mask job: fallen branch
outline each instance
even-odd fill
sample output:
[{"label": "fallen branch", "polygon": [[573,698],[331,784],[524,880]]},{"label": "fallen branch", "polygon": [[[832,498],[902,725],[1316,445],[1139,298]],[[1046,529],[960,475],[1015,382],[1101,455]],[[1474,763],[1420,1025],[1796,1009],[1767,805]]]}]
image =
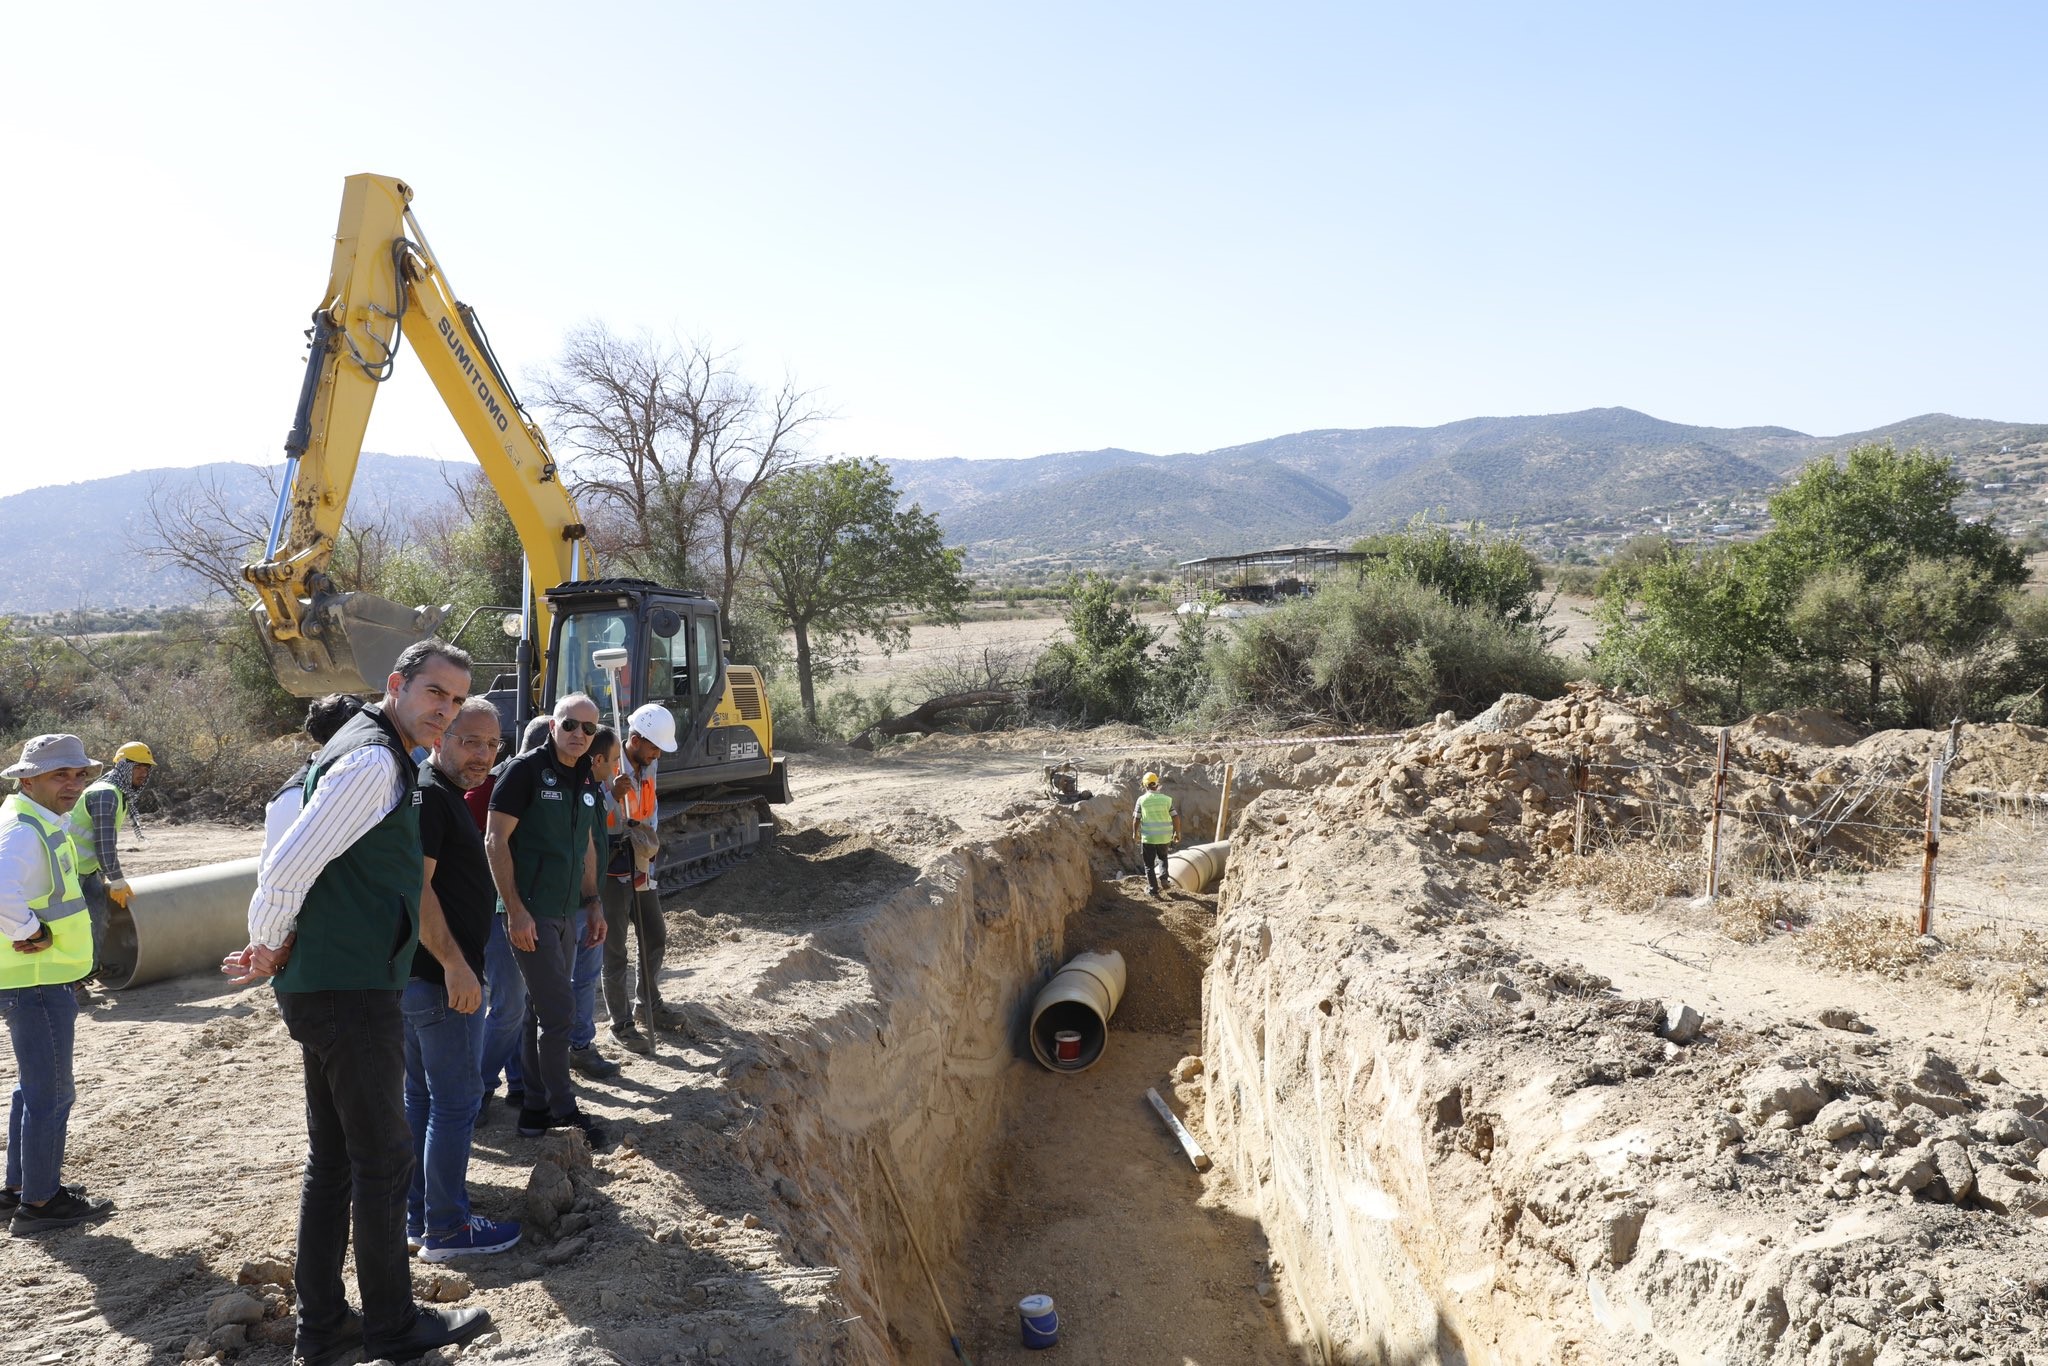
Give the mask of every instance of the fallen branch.
[{"label": "fallen branch", "polygon": [[946,714],[963,710],[1014,704],[1020,700],[1019,693],[1004,689],[985,689],[947,694],[930,699],[907,712],[880,721],[849,743],[855,748],[872,749],[877,739],[907,734],[931,734],[938,730]]}]

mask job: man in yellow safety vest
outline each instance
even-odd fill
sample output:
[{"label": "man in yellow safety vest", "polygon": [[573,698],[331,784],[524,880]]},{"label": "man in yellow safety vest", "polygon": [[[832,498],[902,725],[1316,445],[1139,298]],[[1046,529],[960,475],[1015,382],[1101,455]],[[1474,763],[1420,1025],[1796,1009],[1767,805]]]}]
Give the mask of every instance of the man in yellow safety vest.
[{"label": "man in yellow safety vest", "polygon": [[1132,829],[1141,839],[1144,869],[1151,895],[1159,897],[1164,882],[1169,888],[1168,861],[1172,845],[1180,839],[1180,822],[1171,797],[1160,791],[1160,780],[1156,771],[1144,774],[1144,790],[1134,808]]},{"label": "man in yellow safety vest", "polygon": [[120,745],[112,771],[101,775],[88,786],[70,813],[75,860],[91,915],[97,970],[104,949],[110,906],[126,911],[132,895],[119,859],[119,839],[132,817],[134,796],[147,784],[156,761],[146,743],[132,740]]},{"label": "man in yellow safety vest", "polygon": [[61,1183],[69,1117],[75,1098],[72,1061],[77,1004],[73,986],[94,968],[93,938],[86,898],[80,883],[67,815],[102,766],[89,759],[78,736],[56,734],[36,736],[25,743],[19,760],[0,774],[17,782],[18,790],[0,803],[0,933],[9,943],[0,953],[0,1004],[15,1056],[17,1081],[12,1096],[4,1191],[0,1203],[16,1236],[29,1235],[106,1218],[113,1210],[112,1201],[87,1199],[82,1188]]}]

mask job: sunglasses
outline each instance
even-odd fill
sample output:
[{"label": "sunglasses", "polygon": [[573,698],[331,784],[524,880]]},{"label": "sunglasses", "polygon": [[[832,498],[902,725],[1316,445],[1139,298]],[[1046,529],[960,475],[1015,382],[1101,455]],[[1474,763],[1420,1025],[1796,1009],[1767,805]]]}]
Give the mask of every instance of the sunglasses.
[{"label": "sunglasses", "polygon": [[594,736],[601,727],[601,723],[596,721],[587,721],[570,718],[560,718],[555,721],[556,726],[571,734],[579,732],[588,735]]}]

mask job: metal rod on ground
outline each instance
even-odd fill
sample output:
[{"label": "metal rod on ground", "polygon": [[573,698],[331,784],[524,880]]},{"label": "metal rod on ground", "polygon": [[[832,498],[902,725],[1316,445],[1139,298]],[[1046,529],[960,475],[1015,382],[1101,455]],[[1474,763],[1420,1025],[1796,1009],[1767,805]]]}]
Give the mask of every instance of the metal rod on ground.
[{"label": "metal rod on ground", "polygon": [[1216,828],[1215,840],[1219,842],[1226,838],[1231,784],[1234,771],[1234,761],[1227,761],[1223,783]]},{"label": "metal rod on ground", "polygon": [[1721,872],[1721,818],[1723,814],[1729,750],[1729,732],[1724,726],[1719,731],[1710,823],[1709,863],[1707,896],[1710,900],[1720,896]]},{"label": "metal rod on ground", "polygon": [[1931,915],[1936,883],[1936,862],[1939,850],[1942,783],[1945,775],[1945,764],[1941,758],[1930,761],[1927,792],[1925,838],[1918,923],[1918,934],[1925,935],[1931,933]]},{"label": "metal rod on ground", "polygon": [[940,1313],[949,1336],[949,1344],[955,1356],[963,1366],[971,1366],[930,1267],[892,1176],[878,1148],[870,1141],[871,1156],[884,1181]]},{"label": "metal rod on ground", "polygon": [[1208,1170],[1212,1164],[1209,1157],[1191,1133],[1173,1112],[1154,1087],[1146,1090],[1146,1098],[1178,1141],[1197,1172]]}]

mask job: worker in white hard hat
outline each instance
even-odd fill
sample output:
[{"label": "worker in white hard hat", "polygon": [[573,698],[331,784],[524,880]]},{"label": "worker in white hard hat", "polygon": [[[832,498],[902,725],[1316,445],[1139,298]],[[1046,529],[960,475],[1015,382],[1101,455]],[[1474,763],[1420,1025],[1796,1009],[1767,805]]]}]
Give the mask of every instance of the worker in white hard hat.
[{"label": "worker in white hard hat", "polygon": [[1160,778],[1156,772],[1147,772],[1143,779],[1144,788],[1134,808],[1132,830],[1141,840],[1144,871],[1153,897],[1161,896],[1162,884],[1169,888],[1168,863],[1171,847],[1180,839],[1180,820],[1171,797],[1160,791]]},{"label": "worker in white hard hat", "polygon": [[[679,744],[673,712],[658,703],[646,703],[629,714],[622,761],[613,788],[618,810],[626,823],[620,854],[601,881],[607,919],[620,930],[606,940],[603,983],[612,1036],[620,1046],[639,1053],[651,1052],[652,1042],[636,1023],[643,1014],[654,1028],[673,1029],[681,1025],[681,1015],[659,1001],[657,981],[665,950],[666,928],[652,866],[659,847],[656,778],[660,754],[675,752]],[[629,964],[628,938],[638,940],[638,965]],[[629,920],[634,930],[631,936],[623,929]]]}]

